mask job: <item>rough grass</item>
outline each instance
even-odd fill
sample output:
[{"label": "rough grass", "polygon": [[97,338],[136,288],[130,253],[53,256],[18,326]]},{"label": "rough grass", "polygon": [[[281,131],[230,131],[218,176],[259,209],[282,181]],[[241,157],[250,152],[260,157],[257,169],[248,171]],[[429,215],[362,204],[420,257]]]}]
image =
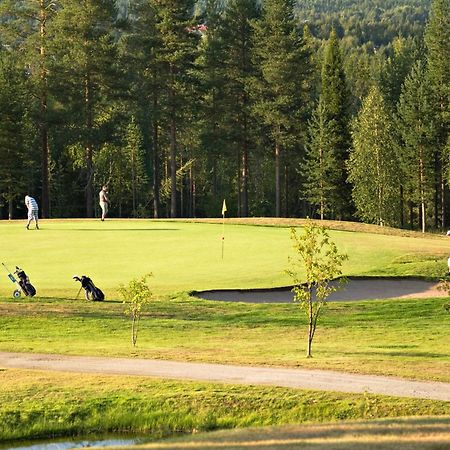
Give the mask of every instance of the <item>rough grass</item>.
[{"label": "rough grass", "polygon": [[0,399],[0,441],[17,439],[83,435],[102,432],[131,432],[155,438],[184,433],[256,426],[367,419],[411,415],[450,415],[450,403],[415,399],[403,399],[371,395],[328,393],[279,388],[167,381],[138,377],[100,376],[16,370],[0,371],[1,390]]},{"label": "rough grass", "polygon": [[[41,296],[75,298],[79,285],[71,279],[74,274],[88,274],[104,290],[108,298],[115,298],[119,284],[126,284],[130,279],[150,272],[154,273],[153,286],[155,293],[164,295],[175,292],[223,288],[248,288],[282,286],[291,284],[285,272],[292,249],[287,225],[301,225],[303,221],[270,220],[275,226],[245,226],[230,219],[225,226],[225,253],[221,259],[222,225],[217,223],[188,223],[180,221],[116,220],[103,222],[91,220],[42,220],[41,231],[25,230],[21,221],[0,221],[1,258],[11,269],[17,264],[25,269]],[[445,273],[447,257],[450,253],[450,239],[444,236],[424,235],[393,230],[390,235],[374,233],[381,228],[340,222],[333,223],[334,228],[341,226],[346,230],[330,230],[341,252],[348,252],[349,258],[344,267],[345,275],[386,276],[414,276],[438,278]],[[10,297],[13,287],[4,272],[0,282],[0,295]]]},{"label": "rough grass", "polygon": [[450,353],[448,343],[450,332],[450,315],[443,306],[447,299],[413,299],[336,303],[330,303],[319,323],[313,346],[313,358],[305,359],[307,325],[305,313],[295,304],[251,304],[204,301],[183,297],[154,301],[146,312],[141,322],[137,349],[130,345],[130,321],[123,313],[124,306],[119,302],[96,303],[82,300],[38,299],[0,302],[0,351],[10,351],[54,353],[148,358],[240,364],[331,369],[341,371],[399,376],[415,379],[450,381]]},{"label": "rough grass", "polygon": [[297,449],[310,450],[445,450],[450,447],[450,417],[442,418],[416,418],[395,419],[354,422],[348,422],[341,424],[311,425],[274,427],[241,429],[237,430],[205,433],[192,437],[143,445],[138,448],[167,450],[186,449],[204,450],[208,449],[241,450],[247,448],[264,448],[272,450],[292,450]]}]

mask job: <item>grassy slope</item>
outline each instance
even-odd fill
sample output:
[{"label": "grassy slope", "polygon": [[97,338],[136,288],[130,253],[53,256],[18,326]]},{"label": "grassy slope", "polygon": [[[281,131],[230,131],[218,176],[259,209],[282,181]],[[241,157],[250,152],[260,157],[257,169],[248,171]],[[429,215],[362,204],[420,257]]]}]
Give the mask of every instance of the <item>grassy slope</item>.
[{"label": "grassy slope", "polygon": [[[155,293],[166,294],[173,292],[219,288],[246,288],[288,285],[291,281],[284,272],[291,249],[288,229],[281,227],[243,226],[229,223],[225,228],[225,259],[221,260],[221,224],[187,223],[176,221],[118,220],[102,223],[97,220],[61,221],[42,221],[42,231],[26,231],[22,221],[0,222],[0,236],[1,258],[12,269],[16,264],[24,268],[42,296],[57,296],[69,298],[76,295],[79,286],[71,279],[73,274],[89,274],[110,298],[115,296],[118,285],[144,273],[153,272]],[[344,268],[347,275],[406,275],[438,277],[445,272],[447,256],[450,252],[450,239],[428,235],[384,235],[372,233],[339,231],[333,230],[331,234],[341,250],[348,253],[350,257]],[[4,274],[0,279],[0,296],[10,296],[12,285]],[[279,221],[284,227],[290,223]],[[350,224],[349,229],[357,228]]]},{"label": "grassy slope", "polygon": [[415,399],[401,399],[371,395],[328,393],[279,388],[166,381],[148,378],[49,373],[36,371],[8,370],[1,372],[0,415],[0,441],[9,439],[81,434],[110,431],[149,433],[153,438],[179,433],[239,427],[364,419],[405,416],[450,415],[450,403]]},{"label": "grassy slope", "polygon": [[224,450],[240,450],[244,448],[270,448],[270,450],[292,450],[300,448],[304,450],[441,450],[448,449],[450,445],[450,417],[444,418],[419,418],[415,418],[349,422],[343,424],[305,425],[294,425],[278,427],[253,428],[204,433],[193,437],[174,439],[168,441],[148,444],[138,447],[146,449],[174,450],[188,448],[196,450],[203,450],[217,448]]},{"label": "grassy slope", "polygon": [[101,355],[170,359],[178,360],[316,368],[400,376],[419,379],[432,379],[450,382],[450,356],[447,339],[450,334],[450,316],[442,307],[445,299],[427,299],[390,301],[339,303],[330,303],[319,324],[313,347],[314,359],[304,359],[306,332],[306,317],[296,304],[251,304],[212,302],[182,298],[154,301],[142,321],[137,348],[133,350],[129,342],[130,323],[123,314],[123,305],[119,302],[96,303],[82,300],[74,301],[47,299],[12,302],[8,300],[0,303],[0,350]]}]

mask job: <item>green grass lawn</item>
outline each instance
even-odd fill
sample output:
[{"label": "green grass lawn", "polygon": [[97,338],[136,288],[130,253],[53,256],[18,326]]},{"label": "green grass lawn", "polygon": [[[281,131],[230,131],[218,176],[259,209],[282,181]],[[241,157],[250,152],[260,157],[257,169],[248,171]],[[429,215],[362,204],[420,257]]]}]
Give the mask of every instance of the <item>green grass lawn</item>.
[{"label": "green grass lawn", "polygon": [[364,421],[351,421],[339,424],[332,423],[316,425],[292,425],[277,427],[267,427],[251,428],[203,433],[192,436],[140,445],[139,449],[179,450],[186,448],[197,450],[209,450],[217,448],[224,450],[241,450],[245,448],[267,448],[271,450],[382,450],[447,450],[450,445],[450,417],[413,417],[413,418]]},{"label": "green grass lawn", "polygon": [[[41,231],[25,230],[23,221],[0,221],[0,237],[1,259],[12,269],[16,264],[25,269],[41,296],[74,298],[80,286],[71,279],[74,274],[88,274],[103,289],[109,298],[116,297],[117,287],[135,277],[150,272],[154,274],[153,285],[155,293],[166,294],[183,291],[228,288],[251,288],[290,285],[290,279],[284,272],[292,248],[285,220],[280,222],[285,227],[265,226],[247,226],[230,223],[225,226],[225,246],[224,259],[221,258],[222,226],[216,223],[187,223],[179,221],[117,220],[102,222],[98,220],[46,220],[41,223]],[[419,235],[407,236],[331,230],[330,234],[337,243],[340,251],[350,254],[343,271],[348,275],[389,276],[402,275],[428,277],[438,277],[445,273],[447,257],[450,253],[450,239],[431,235]],[[5,273],[0,278],[0,296],[10,296],[13,288]]]},{"label": "green grass lawn", "polygon": [[319,323],[313,346],[314,359],[305,359],[307,321],[305,315],[296,304],[251,304],[215,302],[191,299],[186,297],[153,301],[142,320],[137,346],[134,350],[130,343],[130,320],[123,315],[124,306],[119,302],[89,302],[84,300],[38,299],[0,302],[0,351],[39,352],[153,358],[192,361],[331,369],[335,370],[400,376],[417,379],[450,381],[450,352],[448,344],[450,333],[450,314],[443,309],[444,299],[414,299],[335,303],[330,303]]},{"label": "green grass lawn", "polygon": [[395,398],[372,395],[356,394],[327,393],[283,388],[230,385],[211,383],[168,381],[139,377],[128,377],[70,374],[17,370],[0,371],[1,384],[0,399],[0,441],[15,439],[79,435],[103,432],[131,432],[155,438],[177,434],[240,427],[288,424],[330,422],[387,417],[442,415],[450,415],[450,402]]},{"label": "green grass lawn", "polygon": [[[177,221],[113,220],[104,223],[92,220],[42,221],[41,231],[25,231],[23,222],[0,222],[0,257],[11,269],[17,264],[26,270],[38,291],[38,298],[14,300],[10,296],[13,287],[5,271],[0,278],[0,351],[11,351],[120,356],[292,367],[319,368],[450,382],[450,314],[443,309],[444,299],[419,299],[372,301],[329,304],[319,324],[313,347],[313,359],[305,359],[306,319],[296,304],[251,304],[212,302],[189,298],[187,291],[226,288],[250,288],[289,285],[290,281],[284,272],[291,249],[288,225],[301,222],[273,221],[240,224],[228,220],[225,230],[225,256],[221,258],[221,223],[197,223]],[[360,395],[307,392],[289,389],[159,381],[133,377],[91,376],[0,369],[0,440],[113,431],[149,432],[154,437],[177,433],[238,427],[423,415],[450,415],[449,403]],[[346,275],[383,276],[417,276],[438,279],[446,270],[446,261],[450,251],[450,238],[340,223],[330,233],[341,251],[349,254],[344,270]],[[118,285],[150,271],[154,274],[151,283],[156,296],[143,317],[137,349],[130,345],[130,322],[123,314],[124,306],[117,294]],[[72,280],[73,274],[90,276],[106,293],[108,301],[101,303],[73,300],[80,286]]]}]

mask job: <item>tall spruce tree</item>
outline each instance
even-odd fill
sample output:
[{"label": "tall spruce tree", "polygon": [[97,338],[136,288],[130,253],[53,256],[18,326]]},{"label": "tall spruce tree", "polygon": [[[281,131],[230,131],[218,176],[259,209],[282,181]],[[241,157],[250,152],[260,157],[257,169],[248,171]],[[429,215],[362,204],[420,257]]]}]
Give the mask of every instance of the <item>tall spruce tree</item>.
[{"label": "tall spruce tree", "polygon": [[35,122],[35,127],[38,131],[41,163],[41,214],[44,218],[50,216],[50,169],[51,161],[49,143],[49,131],[50,115],[49,106],[51,93],[49,91],[49,68],[52,57],[49,53],[48,33],[47,28],[57,10],[57,6],[55,0],[29,0],[25,1],[3,0],[0,10],[0,23],[2,31],[2,40],[14,50],[22,55],[22,64],[27,67],[30,78],[27,84],[32,93],[31,98],[34,104],[30,105],[31,117]]},{"label": "tall spruce tree", "polygon": [[[435,115],[436,140],[435,149],[436,180],[435,193],[435,226],[444,226],[446,221],[445,188],[444,181],[446,177],[444,173],[447,158],[446,145],[450,137],[450,12],[450,0],[433,0],[428,23],[425,32],[425,41],[427,53],[427,77],[430,83],[432,96],[431,100]],[[438,220],[438,213],[440,209],[440,220]],[[450,180],[447,174],[447,183]]]},{"label": "tall spruce tree", "polygon": [[162,88],[164,81],[160,64],[157,59],[157,51],[161,45],[160,39],[156,27],[156,6],[150,2],[141,0],[132,3],[129,8],[128,26],[119,43],[120,58],[127,70],[127,79],[129,83],[128,92],[130,96],[128,100],[129,109],[136,112],[136,122],[142,131],[147,158],[146,164],[149,174],[151,170],[152,189],[153,217],[158,219],[161,214],[160,189],[161,177],[160,169],[161,159],[160,141],[163,133],[161,128],[161,106]]},{"label": "tall spruce tree", "polygon": [[434,148],[435,136],[434,113],[431,101],[431,94],[423,63],[418,61],[405,81],[400,98],[397,110],[397,127],[401,138],[400,155],[405,177],[405,194],[410,204],[410,217],[412,217],[412,209],[415,205],[419,205],[419,215],[421,231],[425,232],[429,223],[428,217],[430,213],[434,190],[436,174]]},{"label": "tall spruce tree", "polygon": [[267,128],[273,147],[275,159],[275,216],[281,217],[282,159],[283,152],[297,144],[300,137],[303,124],[301,118],[302,101],[304,97],[304,82],[307,77],[309,55],[297,27],[294,15],[294,8],[295,2],[291,0],[268,0],[263,3],[261,18],[254,22],[254,61],[259,71],[259,75],[252,87],[255,114],[259,117]]},{"label": "tall spruce tree", "polygon": [[358,214],[363,220],[380,225],[396,226],[399,222],[400,212],[400,203],[399,196],[400,192],[399,163],[393,138],[393,121],[379,88],[374,86],[365,99],[359,113],[354,122],[352,133],[353,145],[348,162],[349,179],[353,186],[352,195]]},{"label": "tall spruce tree", "polygon": [[259,18],[260,10],[255,0],[232,0],[228,3],[225,13],[224,41],[225,45],[225,71],[226,81],[225,90],[227,98],[227,108],[228,112],[226,125],[229,132],[229,139],[234,155],[237,155],[238,166],[237,175],[238,202],[238,216],[248,217],[250,208],[249,191],[250,177],[249,173],[250,167],[251,150],[255,148],[255,133],[257,129],[251,112],[252,102],[249,93],[249,84],[251,79],[255,74],[255,68],[252,61],[252,31],[251,22]]},{"label": "tall spruce tree", "polygon": [[336,164],[336,167],[332,174],[335,178],[329,181],[335,185],[334,193],[335,192],[333,216],[339,219],[348,218],[351,213],[350,192],[350,187],[347,182],[347,177],[345,165],[348,158],[351,142],[349,126],[349,108],[350,104],[349,93],[346,80],[338,38],[336,31],[333,28],[325,48],[321,74],[321,87],[320,100],[323,110],[323,120],[327,123],[332,123],[328,130],[334,134],[329,139]]},{"label": "tall spruce tree", "polygon": [[67,137],[74,140],[66,144],[72,144],[77,165],[84,169],[85,179],[85,205],[87,217],[93,217],[94,209],[94,173],[93,156],[102,144],[110,139],[110,129],[106,130],[112,108],[112,90],[117,79],[116,52],[114,25],[117,14],[114,0],[60,0],[60,10],[48,29],[49,37],[52,41],[52,50],[56,56],[53,69],[55,74],[55,87],[58,91],[58,99],[67,109],[67,113],[71,123],[67,128]]},{"label": "tall spruce tree", "polygon": [[160,75],[163,82],[161,89],[161,113],[163,122],[162,126],[166,128],[169,138],[170,196],[170,218],[178,217],[177,190],[177,157],[179,152],[180,136],[187,118],[195,107],[195,88],[193,76],[194,63],[198,49],[198,35],[192,14],[194,4],[193,0],[152,0],[156,14],[156,28],[158,35],[159,46],[155,51],[155,56],[160,68]]},{"label": "tall spruce tree", "polygon": [[323,103],[319,101],[318,105],[309,123],[308,138],[306,149],[306,157],[303,167],[305,181],[303,185],[303,196],[312,206],[316,208],[321,220],[328,214],[332,213],[334,209],[334,204],[337,197],[337,187],[334,181],[340,176],[339,167],[334,149],[336,144],[337,128],[335,120],[327,120],[325,110]]},{"label": "tall spruce tree", "polygon": [[14,218],[14,205],[17,200],[24,197],[24,190],[28,188],[26,180],[28,161],[25,147],[24,120],[26,116],[25,99],[25,91],[23,87],[25,83],[24,74],[13,57],[0,51],[0,170],[0,198],[6,202],[9,220]]}]

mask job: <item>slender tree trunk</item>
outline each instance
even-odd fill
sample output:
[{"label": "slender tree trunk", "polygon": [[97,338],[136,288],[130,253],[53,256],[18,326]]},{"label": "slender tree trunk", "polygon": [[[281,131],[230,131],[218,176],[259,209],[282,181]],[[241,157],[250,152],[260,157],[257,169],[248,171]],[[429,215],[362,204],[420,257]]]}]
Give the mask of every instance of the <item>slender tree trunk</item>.
[{"label": "slender tree trunk", "polygon": [[238,148],[237,153],[237,185],[238,183],[237,190],[237,213],[238,217],[242,217],[242,202],[241,204],[242,196],[242,188],[241,181],[242,183],[241,172],[241,150],[242,149]]},{"label": "slender tree trunk", "polygon": [[132,191],[132,207],[133,217],[136,217],[136,177],[135,173],[136,169],[135,164],[136,166],[135,150],[133,147],[131,150],[131,171]]},{"label": "slender tree trunk", "polygon": [[8,220],[12,220],[13,218],[13,200],[10,195],[9,197],[8,195]]},{"label": "slender tree trunk", "polygon": [[[154,211],[153,216],[155,219],[159,218],[160,202],[160,191],[159,168],[159,142],[158,123],[155,119],[152,125],[153,127],[153,207]],[[153,105],[155,111],[157,106],[157,100],[155,95]]]},{"label": "slender tree trunk", "polygon": [[278,142],[276,142],[275,147],[275,216],[280,218],[281,214],[281,188],[280,165],[280,147]]},{"label": "slender tree trunk", "polygon": [[421,227],[422,233],[425,233],[426,229],[426,217],[425,194],[425,184],[424,167],[424,163],[422,157],[421,157],[419,162],[420,180],[420,198],[421,206],[420,204],[421,212]]},{"label": "slender tree trunk", "polygon": [[440,175],[441,171],[439,157],[437,152],[435,152],[434,157],[434,166],[435,164],[434,173],[435,177],[434,184],[434,191],[435,189],[434,198],[434,225],[435,229],[439,229],[439,221],[441,216],[440,211],[441,202],[440,201],[440,196],[441,192],[440,187],[441,183],[440,182]]},{"label": "slender tree trunk", "polygon": [[284,166],[284,188],[285,204],[284,217],[289,217],[289,182],[288,177],[289,173],[288,170],[288,166],[286,163]]},{"label": "slender tree trunk", "polygon": [[171,187],[170,218],[177,218],[177,186],[176,173],[177,169],[176,158],[176,127],[175,118],[172,116],[170,124],[170,167]]},{"label": "slender tree trunk", "polygon": [[400,185],[400,206],[399,204],[400,210],[400,227],[403,228],[404,228],[405,225],[404,220],[404,192],[403,187],[404,186]]},{"label": "slender tree trunk", "polygon": [[[241,165],[241,187],[242,191],[241,212],[241,217],[248,217],[249,213],[248,194],[248,144],[246,136],[243,143]],[[245,134],[247,133],[245,130]]]},{"label": "slender tree trunk", "polygon": [[440,177],[441,189],[441,228],[444,229],[446,225],[446,209],[445,202],[446,198],[445,181],[443,175],[441,171],[441,179]]},{"label": "slender tree trunk", "polygon": [[85,146],[86,169],[87,173],[86,186],[86,213],[88,218],[93,217],[93,203],[94,199],[93,178],[93,148],[91,140],[91,135],[93,127],[93,120],[91,82],[89,73],[86,73],[85,78],[85,96],[86,132],[87,136]]},{"label": "slender tree trunk", "polygon": [[309,293],[308,314],[308,331],[307,348],[306,357],[308,358],[312,357],[312,351],[313,329],[313,311],[312,294],[312,290],[313,289],[309,288]]},{"label": "slender tree trunk", "polygon": [[46,36],[46,24],[47,16],[45,0],[40,0],[40,61],[41,67],[40,71],[41,93],[40,122],[41,147],[42,169],[41,215],[44,219],[50,216],[49,172],[49,156],[48,133],[48,116],[47,85],[46,54],[45,42]]},{"label": "slender tree trunk", "polygon": [[171,188],[170,215],[171,218],[177,218],[177,178],[176,180],[177,163],[176,159],[177,153],[177,141],[176,112],[174,103],[175,99],[174,90],[174,69],[172,65],[170,65],[170,84],[169,93],[170,115],[170,166]]}]

